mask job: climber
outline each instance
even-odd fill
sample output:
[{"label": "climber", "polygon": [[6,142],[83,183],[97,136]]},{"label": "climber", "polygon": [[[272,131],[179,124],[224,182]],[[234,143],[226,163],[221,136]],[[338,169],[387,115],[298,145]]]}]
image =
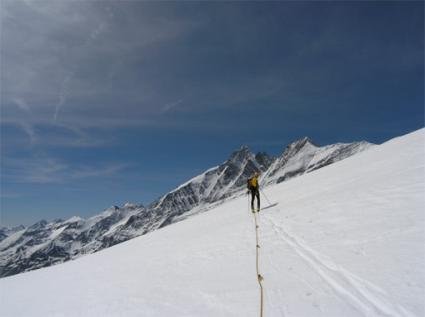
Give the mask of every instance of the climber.
[{"label": "climber", "polygon": [[[258,179],[260,174],[256,171],[252,177],[248,179],[247,183],[248,191],[249,189],[248,194],[251,193],[251,209],[253,213],[255,212],[259,212],[260,210],[260,202],[259,183]],[[254,199],[257,198],[257,209],[254,209]]]}]

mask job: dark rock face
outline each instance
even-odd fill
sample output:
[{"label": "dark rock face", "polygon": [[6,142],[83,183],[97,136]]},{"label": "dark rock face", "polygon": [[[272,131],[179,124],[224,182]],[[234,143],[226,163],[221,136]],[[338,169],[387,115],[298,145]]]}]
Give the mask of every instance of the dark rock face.
[{"label": "dark rock face", "polygon": [[232,153],[229,158],[220,165],[212,168],[197,176],[161,197],[147,207],[128,203],[121,207],[113,206],[102,213],[86,220],[76,217],[66,220],[57,220],[49,223],[44,219],[27,228],[21,227],[13,229],[0,228],[0,277],[7,276],[56,264],[98,251],[181,220],[188,216],[206,209],[213,204],[218,203],[246,189],[246,181],[256,171],[262,175],[260,182],[262,186],[283,181],[301,174],[312,171],[355,154],[371,146],[365,142],[346,144],[337,144],[319,148],[308,137],[289,144],[279,158],[270,157],[265,153],[254,154],[245,146]]}]

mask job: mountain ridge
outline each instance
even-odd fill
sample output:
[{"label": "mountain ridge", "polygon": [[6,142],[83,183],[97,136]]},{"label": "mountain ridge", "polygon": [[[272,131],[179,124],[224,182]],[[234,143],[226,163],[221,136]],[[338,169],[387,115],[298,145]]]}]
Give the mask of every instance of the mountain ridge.
[{"label": "mountain ridge", "polygon": [[261,174],[260,182],[262,186],[278,183],[328,165],[365,150],[373,145],[367,142],[341,143],[319,147],[309,137],[304,137],[289,144],[279,157],[271,157],[264,152],[252,153],[248,146],[244,145],[230,154],[229,158],[219,165],[208,169],[173,189],[146,206],[139,204],[126,203],[122,206],[112,206],[101,213],[87,219],[74,216],[64,221],[60,220],[49,222],[42,220],[29,227],[18,230],[0,240],[0,277],[7,276],[63,262],[83,255],[92,253],[163,227],[207,209],[211,206],[241,193],[246,189],[246,181],[255,171]]}]

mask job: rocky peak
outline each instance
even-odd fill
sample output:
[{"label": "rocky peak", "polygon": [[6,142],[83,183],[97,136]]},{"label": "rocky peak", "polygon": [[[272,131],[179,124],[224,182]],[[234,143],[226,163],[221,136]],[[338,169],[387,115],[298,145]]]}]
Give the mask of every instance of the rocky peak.
[{"label": "rocky peak", "polygon": [[304,148],[308,147],[308,146],[312,148],[317,148],[317,144],[316,146],[311,139],[307,137],[303,137],[303,138],[297,140],[289,144],[285,149],[282,155],[283,158],[291,157],[300,151]]},{"label": "rocky peak", "polygon": [[136,204],[128,202],[124,204],[123,208],[125,209],[132,210],[144,208],[145,207],[141,204]]},{"label": "rocky peak", "polygon": [[27,229],[31,230],[37,230],[45,227],[48,223],[45,219],[41,220],[32,225]]},{"label": "rocky peak", "polygon": [[111,214],[120,210],[120,207],[119,207],[115,205],[112,206],[104,210],[103,214],[106,215],[107,215]]},{"label": "rocky peak", "polygon": [[308,137],[303,137],[289,144],[288,147],[293,148],[301,148],[305,146],[306,145],[310,145],[316,147],[318,146]]},{"label": "rocky peak", "polygon": [[270,156],[265,152],[259,152],[255,155],[255,159],[261,166],[264,170],[268,169],[273,162],[274,160],[274,158]]},{"label": "rocky peak", "polygon": [[236,163],[240,163],[253,156],[252,152],[250,150],[247,146],[242,146],[241,148],[233,152],[228,160],[228,162]]}]

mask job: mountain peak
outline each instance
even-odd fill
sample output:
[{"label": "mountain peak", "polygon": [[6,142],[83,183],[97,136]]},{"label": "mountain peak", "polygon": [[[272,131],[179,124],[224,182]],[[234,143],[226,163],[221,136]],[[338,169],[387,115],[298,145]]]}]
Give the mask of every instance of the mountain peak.
[{"label": "mountain peak", "polygon": [[248,146],[244,145],[237,150],[233,152],[232,153],[230,156],[229,161],[238,162],[236,161],[241,161],[246,158],[253,155]]},{"label": "mountain peak", "polygon": [[84,220],[81,217],[77,216],[73,216],[71,217],[65,221],[63,222],[68,223],[78,222]]},{"label": "mountain peak", "polygon": [[313,145],[313,146],[317,147],[317,146],[309,137],[305,136],[305,137],[299,139],[291,143],[290,146],[301,146],[301,147],[307,144]]},{"label": "mountain peak", "polygon": [[314,148],[318,148],[318,146],[314,144],[312,140],[308,137],[303,137],[289,144],[285,149],[282,155],[284,157],[292,156],[294,155],[300,151],[305,148],[306,145]]},{"label": "mountain peak", "polygon": [[45,219],[41,220],[30,226],[29,229],[36,230],[34,229],[39,229],[45,227],[48,223]]},{"label": "mountain peak", "polygon": [[235,150],[232,154],[232,156],[239,153],[251,153],[251,152],[248,146],[246,145],[242,145],[239,149]]},{"label": "mountain peak", "polygon": [[123,208],[128,209],[135,210],[133,209],[142,208],[145,207],[141,204],[138,204],[127,202],[123,205]]}]

